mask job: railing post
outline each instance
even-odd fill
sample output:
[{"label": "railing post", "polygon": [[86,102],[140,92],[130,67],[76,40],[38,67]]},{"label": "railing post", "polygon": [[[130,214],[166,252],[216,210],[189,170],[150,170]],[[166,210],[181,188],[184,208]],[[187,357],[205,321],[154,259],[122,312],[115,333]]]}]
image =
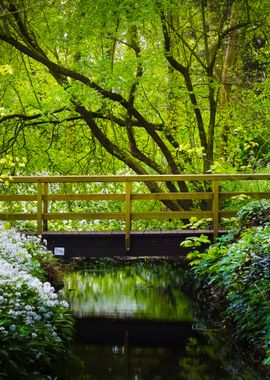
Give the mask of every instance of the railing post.
[{"label": "railing post", "polygon": [[212,182],[213,199],[212,204],[213,222],[213,230],[214,240],[218,237],[219,227],[219,182],[215,180]]},{"label": "railing post", "polygon": [[[46,199],[44,199],[43,204],[43,214],[47,214],[48,212],[48,200]],[[43,194],[45,197],[48,196],[48,184],[46,181],[43,185]],[[47,220],[43,220],[43,231],[47,231],[48,229],[48,222]]]},{"label": "railing post", "polygon": [[37,185],[37,233],[39,236],[42,232],[42,203],[43,187],[43,183],[39,182]]},{"label": "railing post", "polygon": [[132,183],[130,182],[126,182],[126,186],[125,203],[125,248],[128,253],[130,250],[130,241],[131,221],[131,195]]}]

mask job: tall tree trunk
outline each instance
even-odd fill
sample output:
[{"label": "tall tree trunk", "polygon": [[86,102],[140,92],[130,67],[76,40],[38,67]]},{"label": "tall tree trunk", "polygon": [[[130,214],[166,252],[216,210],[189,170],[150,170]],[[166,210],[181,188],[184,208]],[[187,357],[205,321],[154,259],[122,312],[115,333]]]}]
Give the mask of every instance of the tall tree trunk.
[{"label": "tall tree trunk", "polygon": [[[233,30],[229,35],[226,42],[227,42],[223,63],[223,69],[221,75],[221,80],[222,86],[220,96],[220,100],[221,110],[226,112],[226,108],[230,103],[230,99],[232,83],[232,72],[235,66],[237,60],[237,56],[239,41],[239,34],[237,30]],[[220,157],[226,158],[227,152],[228,139],[230,132],[230,128],[229,123],[225,122],[222,127],[221,131],[220,140]],[[230,24],[230,28],[237,24],[238,18],[238,1],[235,1],[231,9]]]}]

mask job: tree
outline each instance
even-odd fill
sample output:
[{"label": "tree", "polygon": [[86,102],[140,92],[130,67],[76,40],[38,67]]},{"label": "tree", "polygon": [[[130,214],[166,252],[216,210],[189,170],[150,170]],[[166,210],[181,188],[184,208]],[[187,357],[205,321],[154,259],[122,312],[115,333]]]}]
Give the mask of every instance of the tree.
[{"label": "tree", "polygon": [[[228,94],[228,74],[243,57],[230,45],[239,33],[245,41],[245,34],[252,28],[257,28],[262,25],[262,11],[267,9],[267,3],[244,0],[205,1],[185,0],[181,2],[172,0],[114,1],[57,0],[41,3],[36,0],[0,0],[1,17],[0,38],[3,43],[2,48],[11,54],[10,64],[16,68],[16,79],[5,87],[5,104],[1,124],[12,130],[13,135],[3,144],[3,149],[10,150],[19,136],[24,136],[26,148],[34,133],[26,139],[27,129],[40,128],[50,141],[48,150],[56,141],[56,128],[65,125],[70,145],[79,136],[83,153],[87,152],[87,144],[97,142],[111,155],[138,174],[163,173],[207,172],[219,154],[218,142],[221,109],[226,104],[220,98],[220,93]],[[188,185],[182,181],[177,184],[167,182],[168,191],[188,191]],[[11,93],[17,97],[16,105],[8,109]],[[157,183],[149,183],[150,191],[161,191]],[[226,145],[229,138],[225,132],[222,137]],[[182,208],[181,204],[168,205],[173,208]],[[90,133],[85,131],[85,126],[89,128]],[[26,82],[29,89],[25,93]]]}]

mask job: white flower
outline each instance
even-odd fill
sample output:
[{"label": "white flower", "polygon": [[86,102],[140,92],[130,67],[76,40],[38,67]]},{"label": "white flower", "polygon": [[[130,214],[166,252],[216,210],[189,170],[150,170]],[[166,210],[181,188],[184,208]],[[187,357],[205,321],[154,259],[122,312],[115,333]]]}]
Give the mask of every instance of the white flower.
[{"label": "white flower", "polygon": [[64,300],[60,302],[61,306],[65,307],[66,308],[70,307],[69,306],[69,304]]},{"label": "white flower", "polygon": [[[38,255],[46,258],[47,253],[46,249],[38,246],[40,239],[32,237],[21,236],[13,230],[5,231],[2,228],[0,222],[0,309],[3,316],[2,320],[5,321],[5,316],[12,321],[10,327],[8,323],[0,327],[0,336],[12,337],[12,341],[16,344],[15,340],[19,337],[20,331],[25,338],[26,331],[30,339],[41,338],[50,345],[61,342],[61,334],[62,328],[60,324],[58,328],[58,322],[63,316],[63,307],[68,307],[68,303],[59,300],[54,288],[48,281],[44,283],[32,275],[36,270],[40,268],[38,263]],[[36,360],[41,354],[35,351],[29,362],[34,359]],[[55,323],[53,317],[57,314],[57,320]],[[23,325],[26,330],[20,330]]]}]

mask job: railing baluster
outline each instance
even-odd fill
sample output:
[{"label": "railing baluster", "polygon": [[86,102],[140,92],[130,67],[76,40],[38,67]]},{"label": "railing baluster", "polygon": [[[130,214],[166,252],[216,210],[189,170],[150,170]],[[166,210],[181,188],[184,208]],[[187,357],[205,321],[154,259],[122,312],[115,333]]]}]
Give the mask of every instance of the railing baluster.
[{"label": "railing baluster", "polygon": [[131,243],[130,241],[131,221],[131,195],[132,183],[130,182],[126,182],[126,186],[125,203],[125,247],[127,252],[131,251],[130,250]]},{"label": "railing baluster", "polygon": [[218,237],[219,225],[219,182],[217,181],[212,181],[213,200],[212,203],[213,221],[213,230],[214,240]]},{"label": "railing baluster", "polygon": [[37,233],[39,236],[42,232],[42,201],[43,187],[43,183],[39,182],[38,184],[37,182]]},{"label": "railing baluster", "polygon": [[[43,214],[47,214],[48,212],[48,201],[49,200],[45,199],[43,201]],[[46,198],[48,195],[48,183],[44,183],[43,186],[43,194]],[[43,231],[47,231],[48,229],[48,222],[47,220],[43,220]]]}]

